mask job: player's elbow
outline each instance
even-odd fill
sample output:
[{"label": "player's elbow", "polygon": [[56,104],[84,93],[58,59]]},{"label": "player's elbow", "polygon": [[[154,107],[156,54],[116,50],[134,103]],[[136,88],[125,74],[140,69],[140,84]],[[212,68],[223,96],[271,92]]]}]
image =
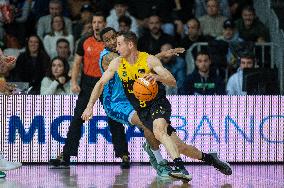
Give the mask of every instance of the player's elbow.
[{"label": "player's elbow", "polygon": [[171,79],[171,80],[168,85],[171,87],[177,87],[177,84],[175,79]]}]

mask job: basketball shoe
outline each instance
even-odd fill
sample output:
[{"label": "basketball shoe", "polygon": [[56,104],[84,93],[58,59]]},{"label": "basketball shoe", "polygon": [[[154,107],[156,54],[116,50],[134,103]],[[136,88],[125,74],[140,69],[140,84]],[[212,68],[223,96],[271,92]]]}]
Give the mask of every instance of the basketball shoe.
[{"label": "basketball shoe", "polygon": [[124,169],[129,169],[130,167],[130,165],[129,156],[125,155],[123,155],[121,164],[120,165],[121,168]]},{"label": "basketball shoe", "polygon": [[22,163],[18,162],[11,162],[5,159],[4,160],[4,156],[1,152],[0,155],[0,171],[7,171],[11,170],[16,169],[22,166]]},{"label": "basketball shoe", "polygon": [[215,168],[222,173],[226,175],[230,175],[232,174],[232,170],[230,166],[230,164],[225,161],[220,160],[218,157],[216,152],[212,152],[207,154],[210,156],[210,162],[207,162],[208,164],[213,166]]},{"label": "basketball shoe", "polygon": [[0,171],[0,178],[5,178],[6,176],[6,174],[2,171]]},{"label": "basketball shoe", "polygon": [[169,177],[169,173],[170,173],[172,169],[171,168],[168,164],[168,161],[164,159],[165,160],[162,160],[158,165],[158,163],[153,153],[150,148],[150,146],[146,141],[143,145],[144,150],[145,150],[149,157],[151,166],[155,169],[158,175],[158,176],[163,177]]},{"label": "basketball shoe", "polygon": [[169,174],[172,177],[176,179],[179,179],[183,181],[184,182],[188,182],[192,180],[192,175],[190,174],[189,173],[185,168],[180,168],[175,166]]},{"label": "basketball shoe", "polygon": [[64,157],[63,153],[62,153],[55,159],[50,159],[49,164],[53,166],[55,168],[70,168],[70,157]]}]

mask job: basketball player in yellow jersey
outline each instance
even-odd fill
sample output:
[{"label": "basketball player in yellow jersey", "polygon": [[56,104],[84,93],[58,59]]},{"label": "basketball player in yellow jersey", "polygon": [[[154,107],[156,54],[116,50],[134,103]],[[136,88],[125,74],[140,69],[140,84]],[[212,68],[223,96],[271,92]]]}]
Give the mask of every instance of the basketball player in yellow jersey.
[{"label": "basketball player in yellow jersey", "polygon": [[[185,168],[179,153],[177,146],[170,136],[175,130],[170,126],[169,128],[171,112],[171,105],[167,99],[164,84],[172,87],[176,87],[176,81],[172,74],[166,69],[162,65],[159,59],[144,52],[139,52],[137,49],[137,38],[135,34],[131,32],[119,34],[117,38],[117,50],[121,57],[114,60],[114,63],[111,62],[109,69],[116,70],[123,84],[126,96],[136,111],[142,123],[154,133],[156,139],[162,143],[173,160],[175,167],[173,171],[170,175],[176,178],[180,178],[186,180],[191,180],[191,176]],[[136,79],[141,77],[143,77],[149,81],[158,83],[158,93],[155,99],[151,101],[140,101],[134,96],[133,89],[133,85]]]}]

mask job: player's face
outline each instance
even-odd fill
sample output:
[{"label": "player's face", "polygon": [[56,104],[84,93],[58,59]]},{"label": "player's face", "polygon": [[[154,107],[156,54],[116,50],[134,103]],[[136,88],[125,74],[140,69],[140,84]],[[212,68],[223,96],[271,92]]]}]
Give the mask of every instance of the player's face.
[{"label": "player's face", "polygon": [[109,48],[112,51],[116,51],[116,47],[117,43],[116,37],[117,37],[115,32],[112,30],[109,31],[103,35],[103,40],[105,47]]},{"label": "player's face", "polygon": [[120,55],[120,56],[125,57],[127,57],[130,53],[129,43],[125,41],[123,36],[118,36],[117,39],[117,44],[116,49]]},{"label": "player's face", "polygon": [[198,55],[196,61],[196,65],[198,69],[198,71],[205,73],[207,73],[209,70],[211,62],[207,54],[206,56],[205,54],[203,55]]},{"label": "player's face", "polygon": [[92,24],[93,30],[95,33],[99,34],[100,31],[104,28],[105,28],[106,24],[105,20],[103,16],[93,16]]},{"label": "player's face", "polygon": [[249,58],[241,58],[240,67],[241,69],[248,68],[253,68],[253,59]]},{"label": "player's face", "polygon": [[52,62],[52,66],[51,70],[52,68],[52,73],[55,78],[57,78],[63,75],[64,71],[64,65],[62,61],[58,59],[56,59]]}]

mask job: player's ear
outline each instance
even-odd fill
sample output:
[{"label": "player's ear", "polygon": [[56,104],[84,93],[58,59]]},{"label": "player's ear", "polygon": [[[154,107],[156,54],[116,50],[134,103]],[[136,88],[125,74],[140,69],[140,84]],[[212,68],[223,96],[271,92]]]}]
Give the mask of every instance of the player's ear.
[{"label": "player's ear", "polygon": [[131,41],[128,42],[128,46],[131,50],[132,49],[134,45],[135,44]]}]

